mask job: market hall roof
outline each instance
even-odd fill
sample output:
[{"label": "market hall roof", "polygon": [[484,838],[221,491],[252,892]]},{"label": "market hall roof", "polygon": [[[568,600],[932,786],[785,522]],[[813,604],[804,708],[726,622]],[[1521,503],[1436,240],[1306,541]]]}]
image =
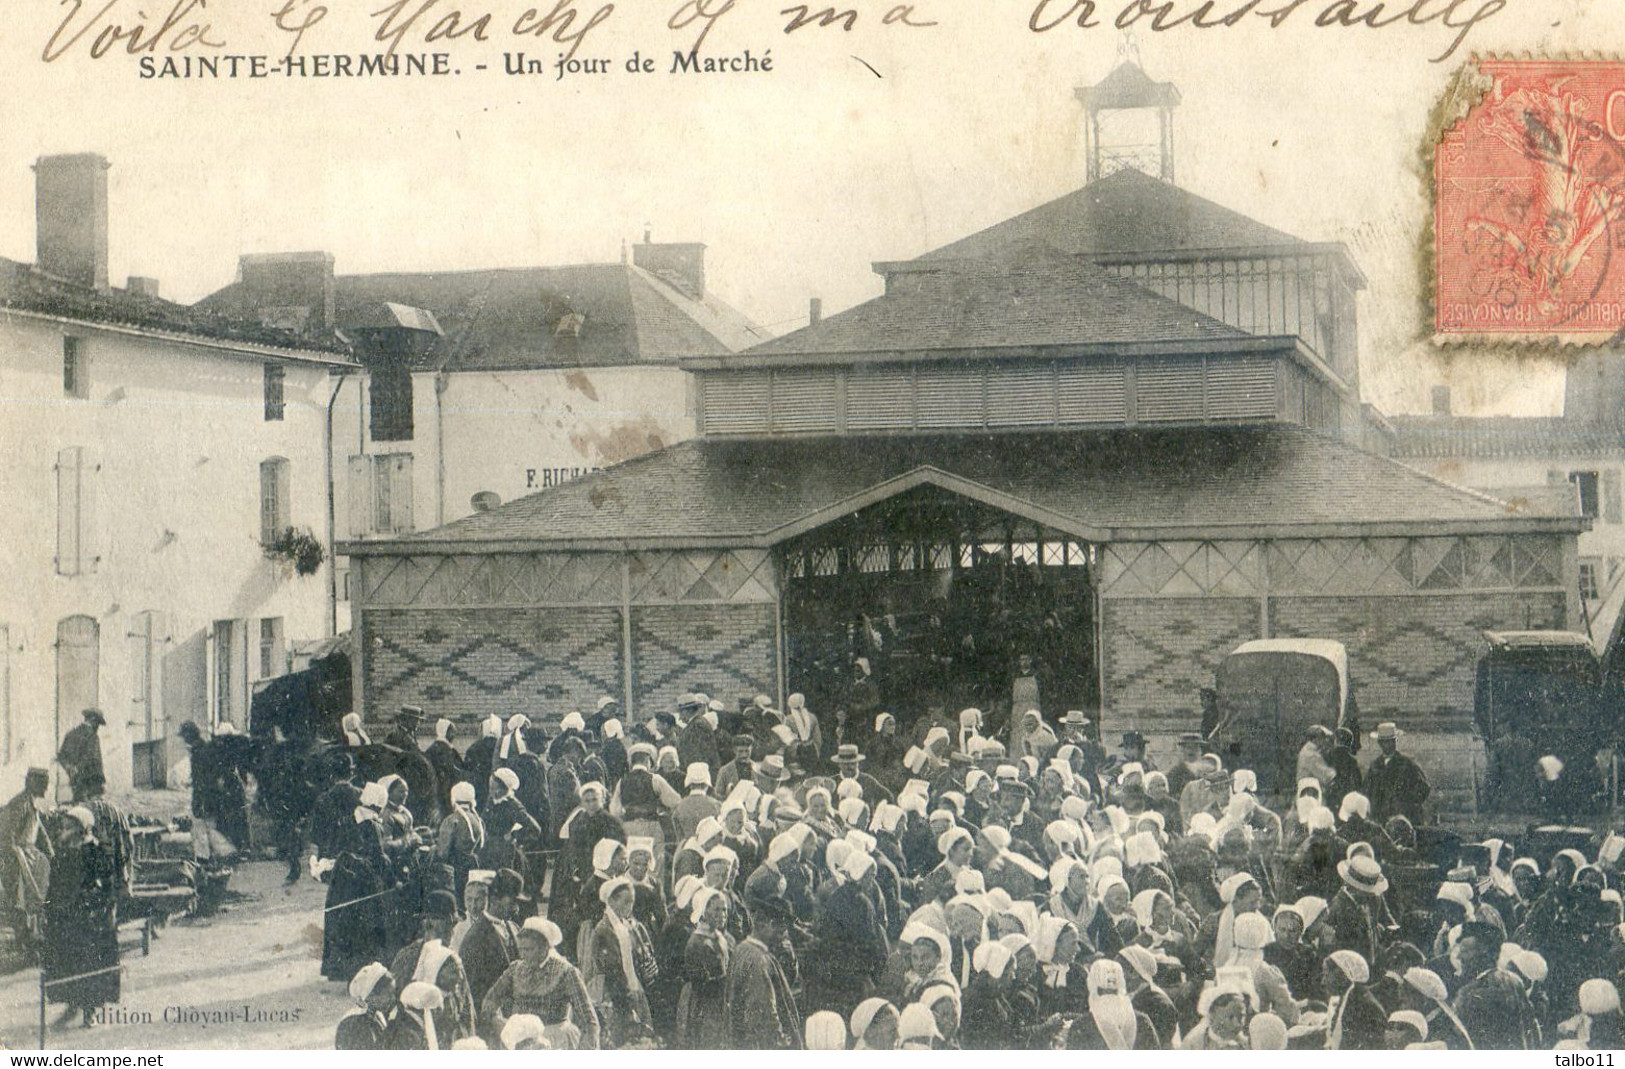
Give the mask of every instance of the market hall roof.
[{"label": "market hall roof", "polygon": [[1038,241],[1060,252],[1097,259],[1134,258],[1148,255],[1193,254],[1223,250],[1281,250],[1284,246],[1305,252],[1324,250],[1340,254],[1348,270],[1359,277],[1340,245],[1310,243],[1133,168],[1117,171],[1080,189],[922,255],[919,260],[983,258]]},{"label": "market hall roof", "polygon": [[[428,312],[444,334],[416,360],[417,365],[454,370],[513,370],[674,362],[680,356],[728,353],[766,340],[771,335],[710,293],[696,298],[635,264],[608,263],[510,269],[346,275],[334,277],[336,323],[339,330],[375,322],[381,305],[397,304]],[[245,299],[242,283],[235,283],[205,298],[197,307],[204,309],[242,309]]]},{"label": "market hall roof", "polygon": [[911,352],[973,349],[984,350],[1125,344],[1198,343],[1245,338],[1248,334],[1080,259],[1034,243],[985,258],[886,266],[895,269],[884,295],[749,350],[749,357],[835,353]]},{"label": "market hall roof", "polygon": [[933,485],[1085,540],[1100,542],[1174,538],[1313,537],[1579,531],[1589,522],[1579,518],[1519,513],[1503,501],[1431,478],[1410,468],[1300,428],[1278,426],[1193,427],[1150,430],[689,441],[435,529],[394,539],[346,544],[339,552],[364,555],[564,549],[698,548],[770,546],[918,486]]}]

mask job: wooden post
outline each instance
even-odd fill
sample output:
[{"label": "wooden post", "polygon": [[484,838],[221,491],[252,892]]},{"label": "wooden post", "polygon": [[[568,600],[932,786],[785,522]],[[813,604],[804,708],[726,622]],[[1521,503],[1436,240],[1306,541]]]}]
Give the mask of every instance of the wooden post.
[{"label": "wooden post", "polygon": [[623,683],[624,697],[623,711],[625,718],[625,725],[628,730],[635,725],[633,683],[633,636],[631,614],[631,551],[622,551],[621,556],[621,639],[623,654]]},{"label": "wooden post", "polygon": [[46,1050],[47,1012],[47,1006],[46,983],[42,967],[39,978],[39,997],[38,1022],[39,1050]]}]

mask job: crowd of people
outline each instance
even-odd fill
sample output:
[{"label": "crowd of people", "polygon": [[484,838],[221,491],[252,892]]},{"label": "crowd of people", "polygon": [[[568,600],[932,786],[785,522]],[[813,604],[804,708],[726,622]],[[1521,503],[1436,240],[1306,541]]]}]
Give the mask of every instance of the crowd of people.
[{"label": "crowd of people", "polygon": [[[930,711],[905,729],[888,712],[834,739],[798,695],[781,712],[764,696],[734,708],[691,693],[676,708],[627,730],[612,699],[545,732],[522,714],[488,718],[465,749],[448,719],[435,720],[425,758],[437,771],[436,797],[416,798],[398,774],[371,782],[354,770],[367,733],[353,717],[309,821],[310,870],[327,882],[323,975],[345,984],[357,1010],[337,1023],[338,1048],[1031,1049],[1579,1049],[1612,1047],[1621,1026],[1617,982],[1625,962],[1625,911],[1618,891],[1625,838],[1566,828],[1468,844],[1428,823],[1431,787],[1392,723],[1378,725],[1366,760],[1343,758],[1358,742],[1316,727],[1298,752],[1297,782],[1274,812],[1248,768],[1229,768],[1195,731],[1178,739],[1179,759],[1160,771],[1135,731],[1110,755],[1085,713],[1049,718],[1032,709],[996,725],[977,710]],[[415,746],[425,714],[407,707],[390,732],[395,744]]]}]

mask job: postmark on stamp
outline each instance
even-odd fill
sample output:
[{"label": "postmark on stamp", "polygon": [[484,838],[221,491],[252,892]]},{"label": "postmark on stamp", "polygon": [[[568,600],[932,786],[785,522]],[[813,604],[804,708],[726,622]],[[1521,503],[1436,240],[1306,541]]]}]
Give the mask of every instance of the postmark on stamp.
[{"label": "postmark on stamp", "polygon": [[1434,330],[1436,341],[1538,342],[1583,345],[1606,344],[1625,336],[1625,60],[1484,58],[1472,73],[1481,89],[1462,117],[1445,130],[1434,157]]}]

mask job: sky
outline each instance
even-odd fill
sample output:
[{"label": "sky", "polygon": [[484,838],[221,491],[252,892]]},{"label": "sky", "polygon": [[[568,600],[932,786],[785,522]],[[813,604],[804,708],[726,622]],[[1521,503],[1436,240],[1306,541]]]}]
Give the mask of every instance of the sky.
[{"label": "sky", "polygon": [[[1512,0],[1474,26],[1450,62],[1432,63],[1458,33],[1439,25],[1315,29],[1312,16],[1271,31],[1263,18],[1231,28],[1119,32],[1108,26],[1029,31],[1035,0],[918,0],[909,18],[937,26],[882,25],[891,3],[854,0],[855,29],[812,27],[785,35],[782,3],[738,0],[712,25],[702,55],[772,57],[772,72],[669,75],[670,56],[699,30],[666,28],[678,0],[624,0],[582,39],[576,58],[607,60],[608,74],[506,76],[504,52],[552,62],[562,47],[506,32],[532,0],[434,0],[400,48],[449,51],[459,75],[445,78],[202,80],[139,79],[137,60],[118,49],[93,60],[87,45],[108,23],[187,10],[178,28],[202,17],[227,54],[285,54],[293,36],[274,29],[269,12],[289,3],[288,22],[326,11],[300,42],[303,53],[370,53],[384,0],[208,0],[117,0],[65,56],[45,63],[43,47],[80,0],[10,0],[0,35],[0,256],[33,261],[33,159],[45,153],[95,151],[109,157],[112,277],[157,276],[165,297],[189,302],[233,281],[239,254],[319,248],[334,254],[340,274],[612,261],[647,228],[656,240],[706,242],[709,288],[774,333],[804,324],[810,296],[830,314],[879,294],[872,262],[909,258],[1084,185],[1083,112],[1072,91],[1101,79],[1132,47],[1151,76],[1177,84],[1176,181],[1190,190],[1309,240],[1345,241],[1370,280],[1361,308],[1364,397],[1387,412],[1425,411],[1431,385],[1449,383],[1459,412],[1537,415],[1561,410],[1561,359],[1545,353],[1436,349],[1427,337],[1424,269],[1430,196],[1421,161],[1430,109],[1469,50],[1625,49],[1625,32],[1592,0]],[[430,18],[492,14],[490,41],[422,42]],[[1504,0],[1455,0],[1458,20]],[[625,73],[632,52],[656,60],[654,74]],[[576,0],[579,28],[606,0]],[[206,54],[196,46],[170,53],[163,38],[152,58]],[[76,31],[106,0],[96,0],[67,25]],[[1050,0],[1046,14],[1058,17],[1072,0]],[[1104,23],[1123,0],[1101,0]]]}]

